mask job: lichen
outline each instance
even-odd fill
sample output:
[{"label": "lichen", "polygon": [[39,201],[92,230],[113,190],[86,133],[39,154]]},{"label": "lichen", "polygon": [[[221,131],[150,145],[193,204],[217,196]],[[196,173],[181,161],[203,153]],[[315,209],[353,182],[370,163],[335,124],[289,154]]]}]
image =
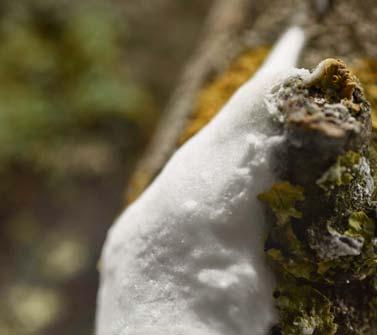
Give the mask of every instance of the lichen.
[{"label": "lichen", "polygon": [[281,285],[275,292],[278,310],[281,312],[281,320],[280,329],[283,330],[283,334],[292,335],[335,335],[338,327],[334,321],[335,316],[332,310],[331,301],[319,291],[312,287],[307,285],[292,285],[292,281],[288,281],[288,283]]},{"label": "lichen", "polygon": [[[355,309],[355,302],[351,301],[344,302],[339,286],[352,284],[353,294],[367,294],[372,300],[377,298],[374,290],[371,295],[370,289],[361,288],[360,285],[366,282],[371,284],[376,282],[377,266],[375,227],[375,220],[362,211],[355,211],[347,215],[346,224],[341,232],[328,223],[324,229],[321,225],[315,227],[317,232],[314,238],[316,245],[297,235],[293,223],[285,221],[286,225],[277,224],[272,228],[266,243],[267,256],[276,270],[279,279],[278,294],[276,300],[277,307],[280,312],[280,333],[284,335],[291,334],[333,334],[344,335],[337,331],[340,315],[350,308]],[[342,317],[346,319],[350,329],[361,323],[359,313],[372,315],[372,321],[368,320],[363,322],[375,322],[377,311],[370,300],[370,305],[364,307],[358,312]],[[367,332],[348,332],[344,334],[371,334]],[[307,231],[309,236],[313,226],[309,226]],[[299,224],[304,219],[295,217]],[[326,306],[318,311],[315,306]]]},{"label": "lichen", "polygon": [[323,61],[317,66],[310,79],[307,83],[308,85],[317,87],[326,92],[327,96],[331,99],[333,98],[338,99],[348,99],[350,100],[355,89],[359,84],[358,80],[346,66],[344,62],[338,59],[328,58]]},{"label": "lichen", "polygon": [[284,225],[288,223],[291,217],[296,218],[301,218],[303,214],[294,207],[296,202],[304,200],[304,196],[302,187],[298,186],[294,186],[287,182],[281,182],[273,185],[270,191],[262,193],[258,196],[259,200],[268,204],[275,214],[277,218],[277,225]]},{"label": "lichen", "polygon": [[328,79],[319,80],[321,72],[326,79],[329,75],[326,69],[326,65],[321,65],[319,70],[317,70],[307,78],[303,79],[294,77],[287,81],[275,92],[268,96],[267,101],[273,110],[273,114],[278,117],[280,122],[288,122],[305,130],[321,132],[330,137],[337,138],[344,138],[346,134],[355,133],[359,133],[366,130],[362,129],[362,125],[358,121],[359,116],[368,117],[369,105],[363,97],[361,87],[355,80],[352,85],[352,95],[340,94],[339,91],[342,87],[341,83],[348,86],[347,90],[350,90],[349,78],[354,76],[350,73],[339,75],[336,86],[329,83]]},{"label": "lichen", "polygon": [[347,153],[338,157],[336,163],[332,166],[318,179],[317,184],[326,191],[336,186],[347,185],[352,181],[353,177],[352,170],[357,169],[360,161],[360,154],[352,151],[348,151]]},{"label": "lichen", "polygon": [[256,48],[243,51],[230,65],[228,69],[219,75],[202,88],[196,100],[194,110],[179,140],[179,144],[183,143],[193,136],[211,120],[239,87],[243,84],[258,70],[268,53],[269,47],[261,46]]},{"label": "lichen", "polygon": [[[300,155],[301,159],[295,156],[288,156],[289,171],[282,174],[287,179],[258,197],[267,204],[275,218],[265,244],[266,253],[277,276],[278,282],[276,304],[280,314],[280,323],[273,328],[273,334],[289,335],[293,334],[374,335],[377,322],[377,238],[376,234],[377,208],[375,192],[376,171],[373,167],[377,160],[376,134],[370,137],[369,118],[370,108],[358,81],[339,60],[326,60],[310,75],[311,79],[304,83],[298,78],[292,78],[271,96],[269,102],[276,105],[277,120],[283,124],[287,135],[287,143],[293,147],[292,151],[286,151],[291,155]],[[292,191],[292,187],[306,195],[300,198]],[[312,161],[313,165],[301,163],[303,159]],[[310,151],[317,152],[316,158],[310,157]],[[322,151],[318,151],[318,147],[313,148],[308,145],[318,145]],[[304,165],[308,170],[302,169]],[[303,177],[296,175],[302,173]]]}]

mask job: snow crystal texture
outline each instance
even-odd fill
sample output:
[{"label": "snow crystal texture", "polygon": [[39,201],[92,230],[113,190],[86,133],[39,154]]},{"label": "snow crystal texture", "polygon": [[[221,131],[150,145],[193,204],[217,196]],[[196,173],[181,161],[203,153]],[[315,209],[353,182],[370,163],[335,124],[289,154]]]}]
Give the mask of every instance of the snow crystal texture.
[{"label": "snow crystal texture", "polygon": [[[265,97],[271,87],[278,84],[287,77],[298,74],[302,71],[292,68],[299,52],[281,43],[275,49],[290,53],[274,71],[261,70],[255,77],[238,90],[212,122],[177,151],[157,178],[144,194],[123,213],[109,232],[102,256],[101,286],[98,297],[97,320],[97,335],[251,335],[266,334],[268,330],[277,320],[273,299],[274,277],[266,262],[263,246],[268,228],[265,221],[264,208],[256,198],[259,193],[269,188],[275,181],[271,159],[272,150],[284,139],[271,128],[270,116],[265,103]],[[289,37],[303,40],[301,33],[296,27]],[[273,54],[267,64],[275,59]]]}]

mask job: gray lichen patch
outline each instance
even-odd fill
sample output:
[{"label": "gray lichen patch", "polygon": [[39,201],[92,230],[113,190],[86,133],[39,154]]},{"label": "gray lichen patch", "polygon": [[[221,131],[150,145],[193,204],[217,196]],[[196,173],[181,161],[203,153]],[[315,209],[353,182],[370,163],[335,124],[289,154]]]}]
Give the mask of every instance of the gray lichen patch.
[{"label": "gray lichen patch", "polygon": [[[309,76],[291,78],[272,92],[268,101],[281,125],[286,139],[277,152],[278,170],[284,188],[273,186],[271,190],[262,194],[259,199],[268,204],[275,216],[273,224],[265,245],[266,252],[277,275],[279,283],[276,292],[276,304],[280,314],[280,323],[274,327],[273,334],[360,335],[372,335],[377,326],[377,234],[376,230],[377,216],[377,206],[375,200],[375,172],[370,162],[375,162],[377,155],[371,148],[371,129],[370,106],[364,97],[362,88],[357,80],[341,61],[331,59],[323,61]],[[300,190],[303,195],[290,202],[292,190]],[[284,213],[295,213],[300,215],[285,215],[286,219],[283,226],[280,219]],[[276,206],[276,189],[280,189],[278,203],[286,206]]]},{"label": "gray lichen patch", "polygon": [[322,239],[315,241],[319,244],[315,245],[314,244],[310,247],[317,250],[317,254],[321,259],[331,260],[338,259],[343,256],[355,256],[361,254],[364,243],[365,240],[363,236],[351,236],[347,234],[342,234],[335,229],[328,225],[327,229],[328,235],[326,234]]},{"label": "gray lichen patch", "polygon": [[306,130],[318,131],[330,138],[342,138],[365,131],[366,129],[370,131],[370,125],[367,129],[365,126],[369,124],[369,105],[363,97],[362,90],[358,81],[350,72],[340,60],[328,59],[318,65],[318,67],[308,76],[304,78],[296,77],[285,82],[275,93],[270,96],[270,104],[275,104],[281,116],[281,119],[287,124]]},{"label": "gray lichen patch", "polygon": [[337,188],[342,187],[343,192],[337,192],[337,197],[342,196],[340,201],[344,201],[346,197],[356,204],[365,205],[370,203],[375,189],[375,184],[368,158],[353,151],[349,151],[342,155],[338,156],[336,162],[322,174],[322,176],[316,181],[317,185],[323,189],[326,193],[329,196],[334,189]]}]

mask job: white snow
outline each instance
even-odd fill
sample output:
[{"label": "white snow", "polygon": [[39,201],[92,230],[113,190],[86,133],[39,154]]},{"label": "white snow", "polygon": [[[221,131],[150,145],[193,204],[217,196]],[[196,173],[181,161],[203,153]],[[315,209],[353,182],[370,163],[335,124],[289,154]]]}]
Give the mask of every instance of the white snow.
[{"label": "white snow", "polygon": [[98,299],[96,331],[98,335],[253,335],[264,334],[277,319],[272,296],[275,278],[266,263],[263,247],[267,229],[263,207],[256,198],[257,194],[269,188],[276,179],[272,170],[270,157],[272,149],[282,141],[282,137],[274,132],[264,99],[270,88],[287,78],[307,71],[293,69],[304,41],[303,33],[300,28],[292,28],[282,38],[264,67],[232,97],[216,118],[206,127],[176,152],[161,173],[143,195],[122,214],[110,231],[103,250],[101,284]]}]

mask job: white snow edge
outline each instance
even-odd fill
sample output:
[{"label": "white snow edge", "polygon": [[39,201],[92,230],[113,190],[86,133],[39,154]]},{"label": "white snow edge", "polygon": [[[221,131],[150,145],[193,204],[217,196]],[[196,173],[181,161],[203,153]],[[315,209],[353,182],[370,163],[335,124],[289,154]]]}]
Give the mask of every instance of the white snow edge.
[{"label": "white snow edge", "polygon": [[267,230],[263,207],[256,198],[259,193],[269,188],[276,180],[271,164],[270,156],[273,148],[283,140],[282,136],[275,134],[270,125],[270,116],[264,100],[271,87],[294,75],[304,75],[308,71],[293,69],[305,40],[302,29],[294,26],[284,34],[259,72],[236,92],[213,121],[177,151],[157,178],[144,194],[121,215],[109,232],[102,255],[103,266],[98,301],[96,324],[96,335],[263,335],[277,320],[272,294],[275,283],[273,274],[266,264],[263,246]]}]

